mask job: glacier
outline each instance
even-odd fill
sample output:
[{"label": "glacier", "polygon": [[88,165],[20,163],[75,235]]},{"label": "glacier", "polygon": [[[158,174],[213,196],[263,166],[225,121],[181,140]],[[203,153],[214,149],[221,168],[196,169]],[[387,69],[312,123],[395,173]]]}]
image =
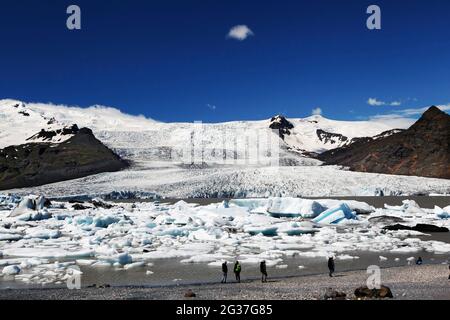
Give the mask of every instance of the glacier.
[{"label": "glacier", "polygon": [[[96,137],[121,156],[131,161],[133,167],[120,172],[99,174],[79,179],[27,189],[6,191],[15,194],[44,194],[49,197],[88,196],[100,196],[106,198],[233,198],[355,196],[437,194],[450,194],[450,180],[353,172],[338,166],[322,166],[322,162],[304,155],[323,152],[344,145],[354,138],[378,135],[389,130],[406,128],[410,124],[379,120],[359,121],[336,121],[317,116],[289,120],[294,126],[282,141],[274,131],[269,129],[270,119],[257,121],[240,121],[221,123],[164,123],[143,117],[127,115],[114,108],[99,106],[85,108],[37,103],[28,103],[12,100],[0,100],[0,148],[25,143],[26,139],[45,129],[75,125],[92,129]],[[247,133],[256,133],[280,143],[277,166],[273,164],[267,154],[253,154],[248,151]],[[199,133],[201,137],[202,153],[193,155],[193,164],[182,157],[188,146],[192,143],[191,138]],[[317,130],[344,137],[348,140],[322,139]],[[25,110],[28,116],[24,117],[20,112]]]}]

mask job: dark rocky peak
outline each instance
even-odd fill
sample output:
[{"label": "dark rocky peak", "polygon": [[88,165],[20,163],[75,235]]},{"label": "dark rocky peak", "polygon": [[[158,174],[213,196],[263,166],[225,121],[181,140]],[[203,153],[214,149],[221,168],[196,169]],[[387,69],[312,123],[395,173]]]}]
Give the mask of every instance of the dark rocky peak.
[{"label": "dark rocky peak", "polygon": [[345,136],[341,134],[327,132],[323,130],[319,129],[316,132],[319,139],[321,141],[326,144],[327,143],[336,144],[338,145],[347,141],[348,141],[348,137]]},{"label": "dark rocky peak", "polygon": [[62,137],[72,135],[70,136],[77,134],[80,130],[76,124],[72,124],[74,125],[53,130],[47,130],[43,129],[38,133],[25,140],[28,141],[34,141],[38,140],[44,142],[51,142],[56,139],[53,138],[57,137],[62,138]]},{"label": "dark rocky peak", "polygon": [[450,179],[450,168],[449,164],[450,154],[450,116],[436,107],[430,107],[413,126],[406,130],[397,130],[383,133],[377,138],[364,139],[357,141],[343,148],[334,149],[320,154],[319,159],[328,164],[347,166],[352,170],[358,171],[391,174],[420,176],[437,178]]},{"label": "dark rocky peak", "polygon": [[291,134],[290,130],[294,128],[294,125],[290,122],[283,116],[282,115],[278,115],[272,118],[270,123],[269,128],[276,130],[279,130],[279,134],[282,139],[284,139],[285,135],[289,135]]},{"label": "dark rocky peak", "polygon": [[410,129],[413,130],[422,130],[433,129],[438,128],[442,130],[448,128],[450,121],[450,115],[444,112],[437,107],[432,105],[421,117]]}]

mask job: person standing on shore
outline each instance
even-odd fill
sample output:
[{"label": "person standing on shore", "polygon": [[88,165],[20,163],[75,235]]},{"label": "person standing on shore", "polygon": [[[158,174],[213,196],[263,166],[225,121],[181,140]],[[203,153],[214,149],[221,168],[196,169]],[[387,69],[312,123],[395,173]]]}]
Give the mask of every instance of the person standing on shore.
[{"label": "person standing on shore", "polygon": [[335,272],[335,264],[334,259],[333,257],[329,257],[328,262],[329,276],[332,277],[333,277],[333,273]]},{"label": "person standing on shore", "polygon": [[239,262],[240,261],[236,261],[234,266],[234,270],[235,276],[237,282],[240,283],[240,276],[241,270],[241,266]]},{"label": "person standing on shore", "polygon": [[228,270],[227,261],[225,261],[222,265],[222,269],[223,277],[221,283],[225,283],[227,282],[227,278]]},{"label": "person standing on shore", "polygon": [[262,283],[268,282],[267,281],[267,276],[268,276],[267,274],[266,261],[262,261],[260,264],[260,271],[262,275]]}]

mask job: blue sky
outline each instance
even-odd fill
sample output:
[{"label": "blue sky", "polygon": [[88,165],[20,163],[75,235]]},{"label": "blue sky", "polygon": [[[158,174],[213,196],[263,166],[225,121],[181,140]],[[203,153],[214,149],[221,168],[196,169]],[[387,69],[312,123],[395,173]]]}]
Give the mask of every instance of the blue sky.
[{"label": "blue sky", "polygon": [[[289,0],[131,0],[127,1],[43,0],[38,1],[2,0],[0,14],[0,98],[12,98],[26,101],[85,106],[99,104],[117,107],[127,113],[140,114],[162,121],[190,121],[201,120],[205,122],[262,119],[281,113],[291,117],[309,116],[314,109],[320,108],[324,116],[337,119],[359,119],[437,104],[450,103],[450,0],[391,0],[387,1],[343,0]],[[80,5],[82,12],[82,31],[69,31],[66,27],[66,8],[71,4]],[[366,8],[372,4],[380,5],[382,12],[382,30],[371,31],[366,28]],[[246,25],[254,33],[242,41],[226,36],[235,25]]]}]

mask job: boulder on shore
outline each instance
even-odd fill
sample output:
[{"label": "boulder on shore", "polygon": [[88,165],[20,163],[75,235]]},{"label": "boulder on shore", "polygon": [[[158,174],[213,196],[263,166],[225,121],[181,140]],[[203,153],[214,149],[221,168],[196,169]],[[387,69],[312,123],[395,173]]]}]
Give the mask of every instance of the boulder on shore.
[{"label": "boulder on shore", "polygon": [[390,288],[385,286],[382,286],[378,289],[370,289],[366,286],[364,286],[356,289],[354,295],[355,293],[356,298],[371,298],[380,299],[389,298],[393,298],[393,296],[392,292]]}]

